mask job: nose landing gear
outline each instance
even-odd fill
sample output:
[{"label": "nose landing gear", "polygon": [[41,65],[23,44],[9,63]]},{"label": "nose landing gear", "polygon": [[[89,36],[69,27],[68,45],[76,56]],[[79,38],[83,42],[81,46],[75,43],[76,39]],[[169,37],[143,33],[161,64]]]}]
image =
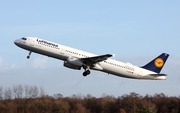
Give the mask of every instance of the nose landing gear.
[{"label": "nose landing gear", "polygon": [[32,52],[30,50],[28,57],[27,55],[27,59],[29,59]]}]

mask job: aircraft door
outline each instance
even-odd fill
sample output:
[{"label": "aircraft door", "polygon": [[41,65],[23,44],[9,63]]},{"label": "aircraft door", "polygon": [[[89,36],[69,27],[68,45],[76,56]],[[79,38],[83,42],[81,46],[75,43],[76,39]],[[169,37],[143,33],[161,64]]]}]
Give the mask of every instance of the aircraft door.
[{"label": "aircraft door", "polygon": [[138,77],[142,76],[142,71],[143,70],[139,69],[137,76],[140,76]]},{"label": "aircraft door", "polygon": [[28,37],[28,41],[30,45],[30,46],[34,46],[35,41],[33,40],[35,39],[29,39]]},{"label": "aircraft door", "polygon": [[60,49],[60,54],[63,55],[64,55],[65,49],[65,47],[61,46]]}]

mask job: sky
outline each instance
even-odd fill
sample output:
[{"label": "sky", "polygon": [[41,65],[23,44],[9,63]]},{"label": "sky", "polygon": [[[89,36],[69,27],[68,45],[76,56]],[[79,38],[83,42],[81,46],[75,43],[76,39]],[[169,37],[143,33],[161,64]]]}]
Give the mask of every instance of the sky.
[{"label": "sky", "polygon": [[[179,53],[180,45],[180,0],[175,0],[171,1],[167,0],[153,0],[149,1],[135,0],[130,1],[118,0],[92,0],[88,1],[80,0],[71,0],[67,1],[57,0],[52,1],[44,0],[33,0],[29,1],[19,0],[8,0],[10,1],[2,0],[0,2],[0,85],[4,88],[13,87],[13,85],[25,85],[43,87],[45,91],[48,95],[58,94],[59,93],[65,96],[71,96],[74,94],[79,94],[84,95],[90,94],[96,97],[100,97],[105,94],[112,95],[116,97],[133,92],[135,92],[141,95],[153,95],[157,93],[163,93],[168,96],[180,96],[179,86],[180,88],[180,51]],[[83,70],[78,71],[65,68],[62,61],[51,58],[34,53],[33,52],[30,59],[26,59],[28,51],[21,49],[14,45],[14,41],[24,36],[33,36],[89,52],[99,55],[106,54],[116,54],[116,56],[112,58],[124,62],[129,62],[135,65],[140,66],[144,65],[159,55],[164,52],[170,54],[170,56],[161,72],[164,73],[168,73],[167,80],[158,81],[129,79],[115,76],[96,71],[91,71],[91,74],[86,77],[82,77]]]}]

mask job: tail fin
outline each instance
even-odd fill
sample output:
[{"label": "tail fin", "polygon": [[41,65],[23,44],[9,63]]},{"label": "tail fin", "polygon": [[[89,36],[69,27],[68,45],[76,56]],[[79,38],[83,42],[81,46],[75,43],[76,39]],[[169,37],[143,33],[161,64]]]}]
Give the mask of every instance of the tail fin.
[{"label": "tail fin", "polygon": [[143,68],[157,73],[161,73],[160,72],[164,65],[166,61],[169,56],[169,54],[163,53],[161,55],[157,57],[153,60],[141,68]]}]

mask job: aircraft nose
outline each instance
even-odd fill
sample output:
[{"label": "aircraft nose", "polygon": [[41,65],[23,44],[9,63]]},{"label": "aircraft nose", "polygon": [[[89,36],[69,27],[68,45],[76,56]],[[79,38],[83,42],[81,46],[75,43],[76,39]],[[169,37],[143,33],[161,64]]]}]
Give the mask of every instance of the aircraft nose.
[{"label": "aircraft nose", "polygon": [[19,41],[17,40],[15,40],[14,43],[16,45],[18,45]]}]

